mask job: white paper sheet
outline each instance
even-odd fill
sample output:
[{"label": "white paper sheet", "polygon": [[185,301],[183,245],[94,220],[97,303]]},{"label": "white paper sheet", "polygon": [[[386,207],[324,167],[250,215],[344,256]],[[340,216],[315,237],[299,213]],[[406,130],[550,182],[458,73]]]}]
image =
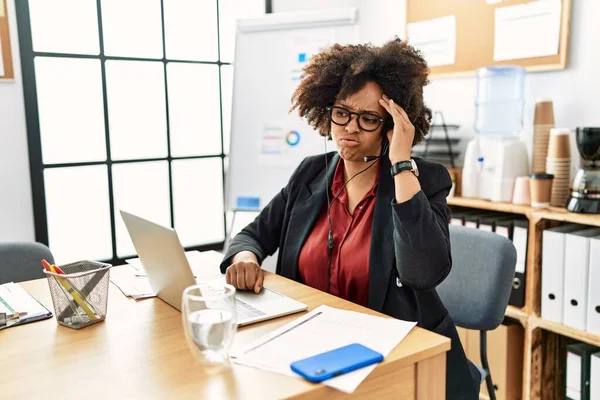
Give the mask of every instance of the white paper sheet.
[{"label": "white paper sheet", "polygon": [[48,310],[36,300],[24,289],[19,285],[13,282],[0,285],[0,313],[5,313],[10,315],[16,312],[19,313],[27,313],[23,318],[25,319],[34,318],[39,316],[48,314]]},{"label": "white paper sheet", "polygon": [[[216,251],[208,251],[200,252],[196,250],[192,251],[185,251],[186,257],[191,268],[197,278],[211,277],[216,275],[220,275],[219,265],[223,259],[223,254]],[[146,276],[140,258],[133,258],[125,261],[134,268],[138,276]]]},{"label": "white paper sheet", "polygon": [[495,8],[494,60],[499,61],[548,56],[558,54],[560,34],[561,0],[539,0],[528,3]]},{"label": "white paper sheet", "polygon": [[[386,356],[401,342],[416,324],[416,322],[408,322],[395,319],[373,316],[361,313],[337,309],[323,305],[303,316],[262,337],[247,347],[241,348],[235,345],[231,352],[234,362],[294,377],[300,377],[289,368],[292,362],[354,343],[360,343]],[[373,365],[325,381],[323,384],[347,393],[353,393],[360,384],[377,366]]]},{"label": "white paper sheet", "polygon": [[155,296],[146,277],[144,276],[139,276],[138,272],[132,265],[123,265],[121,266],[113,267],[110,276],[110,281],[118,287],[124,295],[136,299],[151,297]]},{"label": "white paper sheet", "polygon": [[[110,280],[122,291],[124,295],[138,299],[151,297],[155,296],[147,279],[141,262],[138,258],[134,258],[125,261],[129,264],[113,268],[111,272]],[[195,251],[189,251],[185,253],[191,268],[194,273],[196,279],[212,278],[221,276],[219,268],[220,263],[223,257],[221,253],[214,251],[207,251],[203,252]]]},{"label": "white paper sheet", "polygon": [[453,15],[427,20],[407,24],[407,34],[409,43],[421,51],[430,67],[436,66],[451,65],[455,64],[456,50],[456,17]]}]

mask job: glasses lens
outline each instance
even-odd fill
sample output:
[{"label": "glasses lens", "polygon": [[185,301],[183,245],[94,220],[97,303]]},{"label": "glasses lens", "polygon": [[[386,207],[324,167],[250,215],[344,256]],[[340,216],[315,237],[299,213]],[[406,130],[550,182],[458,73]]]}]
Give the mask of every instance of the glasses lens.
[{"label": "glasses lens", "polygon": [[373,131],[379,128],[380,124],[381,124],[381,120],[379,117],[369,114],[362,114],[359,119],[359,125],[362,130],[367,131]]},{"label": "glasses lens", "polygon": [[344,109],[345,108],[337,107],[332,107],[330,114],[331,114],[331,118],[333,122],[339,125],[344,125],[348,123],[350,121],[351,115],[349,111]]}]

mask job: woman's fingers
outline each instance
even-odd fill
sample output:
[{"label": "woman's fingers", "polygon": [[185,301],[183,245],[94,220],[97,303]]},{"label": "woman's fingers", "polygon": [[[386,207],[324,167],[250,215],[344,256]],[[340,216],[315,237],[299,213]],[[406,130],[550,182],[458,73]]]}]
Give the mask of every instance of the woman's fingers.
[{"label": "woman's fingers", "polygon": [[262,270],[259,270],[258,275],[258,277],[255,283],[254,288],[255,293],[259,293],[263,285],[264,278],[264,274]]},{"label": "woman's fingers", "polygon": [[379,101],[380,103],[392,117],[394,121],[394,124],[403,124],[405,123],[404,119],[398,109],[399,106],[390,99],[383,95]]},{"label": "woman's fingers", "polygon": [[254,266],[247,265],[245,269],[245,284],[247,289],[253,291],[257,276],[256,275],[256,268],[254,268]]},{"label": "woman's fingers", "polygon": [[405,125],[412,126],[412,124],[409,117],[405,110],[391,99],[384,94],[383,94],[381,100],[380,98],[380,103],[388,112],[394,118],[394,122],[397,123],[400,121]]},{"label": "woman's fingers", "polygon": [[238,270],[237,277],[237,283],[236,287],[241,290],[245,290],[246,289],[245,278],[245,272],[243,268],[241,268]]}]

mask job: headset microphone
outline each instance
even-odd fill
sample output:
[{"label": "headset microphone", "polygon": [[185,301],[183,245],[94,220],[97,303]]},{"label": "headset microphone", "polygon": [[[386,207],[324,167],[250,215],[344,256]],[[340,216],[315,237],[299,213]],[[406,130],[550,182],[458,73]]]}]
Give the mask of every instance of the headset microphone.
[{"label": "headset microphone", "polygon": [[364,162],[369,162],[377,160],[381,158],[383,156],[379,155],[381,156],[365,156],[364,158]]},{"label": "headset microphone", "polygon": [[381,155],[377,156],[366,156],[362,159],[364,159],[364,162],[369,162],[378,160],[382,158],[386,153],[389,147],[389,142],[388,144],[387,140],[383,151]]}]

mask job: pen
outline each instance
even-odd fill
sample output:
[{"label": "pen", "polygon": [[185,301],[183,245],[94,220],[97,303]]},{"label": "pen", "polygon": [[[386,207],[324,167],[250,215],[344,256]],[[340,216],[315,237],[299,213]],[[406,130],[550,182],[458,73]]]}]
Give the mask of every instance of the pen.
[{"label": "pen", "polygon": [[283,334],[287,333],[296,328],[315,318],[321,314],[322,314],[322,312],[318,312],[301,322],[293,326],[292,326],[276,335],[272,337],[266,341],[255,346],[249,349],[244,352],[244,355],[249,353],[249,352],[253,351],[262,346],[272,341],[277,338],[281,337]]},{"label": "pen", "polygon": [[[87,302],[80,294],[75,288],[73,288],[67,280],[63,278],[57,278],[66,291],[71,294],[76,304],[78,304],[91,320],[96,320],[97,318],[93,311],[89,308]],[[46,269],[47,269],[58,274],[65,274],[63,270],[59,267],[54,265],[49,264],[46,260],[42,260],[42,263]]]}]

